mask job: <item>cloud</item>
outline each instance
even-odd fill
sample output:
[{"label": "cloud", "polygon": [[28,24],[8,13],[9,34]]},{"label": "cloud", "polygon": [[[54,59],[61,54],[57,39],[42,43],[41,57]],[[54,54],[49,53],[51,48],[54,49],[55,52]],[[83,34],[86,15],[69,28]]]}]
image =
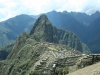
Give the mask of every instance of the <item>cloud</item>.
[{"label": "cloud", "polygon": [[0,21],[7,19],[10,17],[17,15],[16,11],[13,11],[13,9],[17,6],[16,2],[15,2],[12,0],[1,0],[0,3],[0,13],[1,17],[0,15]]},{"label": "cloud", "polygon": [[0,19],[0,21],[4,20],[17,15],[22,14],[36,15],[41,13],[45,13],[53,10],[60,11],[61,11],[61,12],[66,10],[66,11],[70,12],[73,11],[80,12],[84,12],[88,14],[91,14],[98,10],[99,12],[100,10],[100,0],[0,0],[0,16],[1,14]]},{"label": "cloud", "polygon": [[100,11],[99,7],[100,9],[100,0],[88,0],[82,9],[82,11],[88,14],[91,14],[97,12],[95,11]]},{"label": "cloud", "polygon": [[[81,11],[81,9],[82,9],[84,4],[85,4],[86,0],[66,0],[66,1],[62,3],[64,3],[63,6],[59,7],[61,8],[57,10],[60,11],[62,11],[66,10],[70,12],[71,11]],[[82,8],[80,8],[80,7],[81,7]]]}]

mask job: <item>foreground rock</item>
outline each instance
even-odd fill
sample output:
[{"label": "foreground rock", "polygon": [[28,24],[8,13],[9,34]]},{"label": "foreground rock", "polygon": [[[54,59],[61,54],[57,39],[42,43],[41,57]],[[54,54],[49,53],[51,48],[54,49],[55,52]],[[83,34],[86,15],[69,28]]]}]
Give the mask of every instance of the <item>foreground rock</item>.
[{"label": "foreground rock", "polygon": [[68,74],[69,75],[100,75],[100,63],[98,63],[93,65],[92,65],[79,70],[78,70],[75,72]]}]

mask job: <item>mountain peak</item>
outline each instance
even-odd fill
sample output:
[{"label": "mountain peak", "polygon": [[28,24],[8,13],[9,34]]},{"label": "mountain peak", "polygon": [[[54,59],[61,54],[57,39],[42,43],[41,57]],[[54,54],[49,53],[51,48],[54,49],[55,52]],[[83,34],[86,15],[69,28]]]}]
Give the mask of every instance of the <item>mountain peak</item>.
[{"label": "mountain peak", "polygon": [[46,15],[44,14],[42,15],[38,18],[34,24],[34,25],[30,32],[30,35],[34,34],[34,31],[38,29],[39,27],[40,29],[45,27],[47,25],[51,25],[51,24]]},{"label": "mountain peak", "polygon": [[45,19],[43,20],[48,19],[46,15],[44,14],[43,14],[38,18],[41,19]]},{"label": "mountain peak", "polygon": [[40,41],[45,41],[52,42],[53,40],[53,27],[51,23],[48,19],[46,15],[44,14],[40,16],[36,21],[31,31],[30,30],[30,34],[33,38],[34,37],[35,40]]},{"label": "mountain peak", "polygon": [[58,29],[52,25],[52,24],[49,20],[46,15],[41,15],[36,21],[30,33],[31,38],[35,39],[36,41],[43,42],[57,43],[62,44],[68,45],[68,46],[73,48],[82,52],[82,48],[83,50],[82,46],[83,46],[79,39],[78,37],[77,39],[77,36],[71,32],[60,29]]}]

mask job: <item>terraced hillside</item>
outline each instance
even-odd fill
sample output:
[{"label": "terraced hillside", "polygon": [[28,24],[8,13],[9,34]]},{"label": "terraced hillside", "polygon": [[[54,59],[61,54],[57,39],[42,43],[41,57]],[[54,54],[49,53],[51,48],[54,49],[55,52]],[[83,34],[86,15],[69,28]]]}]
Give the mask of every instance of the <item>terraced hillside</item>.
[{"label": "terraced hillside", "polygon": [[46,16],[47,15],[43,15],[39,17],[35,23],[30,33],[30,34],[25,33],[27,32],[23,32],[15,42],[10,54],[7,56],[6,60],[0,61],[0,75],[37,75],[41,74],[52,75],[57,75],[68,74],[68,72],[72,72],[71,68],[73,68],[73,71],[77,70],[76,69],[76,65],[77,61],[82,57],[81,51],[82,53],[84,48],[87,52],[89,52],[88,48],[85,44],[83,47],[83,44],[75,34],[71,32],[60,29],[55,28],[57,27],[52,26],[51,22],[50,22]]}]

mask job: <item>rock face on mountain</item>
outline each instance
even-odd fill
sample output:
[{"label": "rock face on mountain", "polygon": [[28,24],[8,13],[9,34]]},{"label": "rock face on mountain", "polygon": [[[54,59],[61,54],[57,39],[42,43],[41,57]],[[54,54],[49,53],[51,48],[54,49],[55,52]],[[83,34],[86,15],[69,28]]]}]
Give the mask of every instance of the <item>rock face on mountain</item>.
[{"label": "rock face on mountain", "polygon": [[42,16],[39,17],[41,18],[38,18],[33,27],[30,33],[31,36],[33,33],[33,37],[38,41],[42,41],[53,42],[53,27],[49,20],[48,19],[46,15],[42,15]]},{"label": "rock face on mountain", "polygon": [[[68,68],[75,68],[72,66],[75,66],[77,62],[78,58],[82,57],[81,56],[81,52],[83,48],[82,45],[81,41],[78,39],[76,35],[71,32],[62,30],[63,29],[58,29],[52,25],[46,16],[47,15],[43,15],[39,18],[37,19],[29,35],[24,32],[22,33],[16,41],[11,52],[8,56],[6,60],[0,61],[0,75],[37,75],[41,74],[55,75],[55,74],[58,75],[66,74],[68,73],[70,69]],[[75,50],[76,49],[78,50]]]}]

